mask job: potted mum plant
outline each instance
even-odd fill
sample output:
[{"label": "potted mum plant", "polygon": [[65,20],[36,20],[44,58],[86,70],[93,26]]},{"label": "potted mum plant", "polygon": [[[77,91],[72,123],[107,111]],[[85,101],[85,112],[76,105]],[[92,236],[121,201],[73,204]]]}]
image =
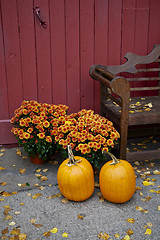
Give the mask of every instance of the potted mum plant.
[{"label": "potted mum plant", "polygon": [[83,109],[77,113],[74,113],[65,117],[65,122],[56,125],[58,126],[54,129],[53,134],[55,138],[55,142],[57,142],[57,147],[61,152],[63,157],[67,159],[67,145],[70,145],[72,148],[74,156],[81,156],[87,159],[92,165],[96,169],[105,158],[104,152],[109,151],[114,147],[117,141],[120,136],[119,134],[113,126],[113,123],[105,118],[97,114],[94,114],[94,111],[88,110]]},{"label": "potted mum plant", "polygon": [[23,100],[21,107],[14,111],[15,115],[11,120],[11,122],[14,126],[11,130],[18,140],[19,146],[23,146],[26,152],[29,154],[31,161],[35,161],[35,163],[41,163],[46,160],[54,153],[55,149],[55,143],[52,137],[52,133],[53,127],[52,123],[54,122],[54,119],[65,116],[67,111],[69,108],[65,105],[59,104],[61,105],[56,105],[44,103],[39,103],[36,101],[27,101]]}]

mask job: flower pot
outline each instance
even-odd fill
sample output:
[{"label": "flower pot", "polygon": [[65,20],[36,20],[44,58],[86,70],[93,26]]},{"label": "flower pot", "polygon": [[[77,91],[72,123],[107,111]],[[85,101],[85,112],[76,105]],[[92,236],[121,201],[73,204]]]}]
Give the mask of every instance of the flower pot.
[{"label": "flower pot", "polygon": [[39,159],[39,155],[37,153],[35,157],[31,156],[30,159],[32,163],[37,164],[43,164],[47,162],[49,160],[44,160],[40,158]]}]

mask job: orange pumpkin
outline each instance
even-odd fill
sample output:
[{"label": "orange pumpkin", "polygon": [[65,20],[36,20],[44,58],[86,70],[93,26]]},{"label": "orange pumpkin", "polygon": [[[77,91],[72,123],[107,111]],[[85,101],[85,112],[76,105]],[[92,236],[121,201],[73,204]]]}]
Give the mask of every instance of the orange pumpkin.
[{"label": "orange pumpkin", "polygon": [[111,202],[118,203],[123,203],[127,201],[131,198],[135,191],[136,183],[135,173],[133,168],[130,163],[124,160],[117,160],[115,156],[108,152],[107,154],[111,156],[112,157],[112,161],[108,161],[106,164],[105,163],[101,169],[99,177],[100,190],[104,198]]},{"label": "orange pumpkin", "polygon": [[67,199],[75,201],[82,201],[87,199],[93,194],[94,190],[94,174],[93,169],[91,165],[85,158],[78,156],[73,156],[71,146],[68,146],[68,154],[69,158],[63,161],[58,170],[57,174],[57,178],[58,184],[60,191]]}]

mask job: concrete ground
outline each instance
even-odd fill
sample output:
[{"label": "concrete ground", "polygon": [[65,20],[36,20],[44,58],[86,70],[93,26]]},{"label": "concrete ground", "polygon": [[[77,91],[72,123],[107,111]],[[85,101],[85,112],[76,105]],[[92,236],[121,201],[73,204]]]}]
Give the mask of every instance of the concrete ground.
[{"label": "concrete ground", "polygon": [[[131,200],[123,204],[115,204],[103,199],[100,193],[100,190],[96,183],[94,194],[87,200],[83,202],[77,202],[69,201],[61,195],[58,187],[56,175],[60,161],[59,157],[53,158],[51,162],[40,165],[32,164],[22,148],[1,148],[0,150],[0,239],[25,239],[32,240],[53,239],[60,240],[64,239],[75,240],[89,240],[106,239],[113,240],[117,239],[134,240],[160,240],[160,234],[160,160],[137,162],[136,160],[132,163],[137,177],[136,182],[137,189]],[[99,176],[95,176],[96,182]]]}]

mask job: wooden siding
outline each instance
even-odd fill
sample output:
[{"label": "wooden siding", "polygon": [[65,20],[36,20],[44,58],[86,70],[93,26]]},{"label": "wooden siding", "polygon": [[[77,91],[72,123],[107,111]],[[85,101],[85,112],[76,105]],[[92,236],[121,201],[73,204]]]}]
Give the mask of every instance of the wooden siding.
[{"label": "wooden siding", "polygon": [[[89,69],[92,64],[115,65],[125,63],[124,56],[128,50],[144,56],[152,50],[154,44],[160,44],[160,13],[159,15],[160,4],[160,0],[56,0],[0,0],[0,144],[10,144],[16,141],[13,135],[10,133],[11,125],[9,121],[14,114],[14,110],[20,106],[23,99],[27,100],[32,99],[37,101],[57,104],[61,103],[69,105],[71,112],[78,111],[83,108],[92,109],[99,113],[99,83],[92,80],[89,76]],[[40,8],[42,17],[47,24],[45,29],[39,22],[33,10],[36,5]]]}]

